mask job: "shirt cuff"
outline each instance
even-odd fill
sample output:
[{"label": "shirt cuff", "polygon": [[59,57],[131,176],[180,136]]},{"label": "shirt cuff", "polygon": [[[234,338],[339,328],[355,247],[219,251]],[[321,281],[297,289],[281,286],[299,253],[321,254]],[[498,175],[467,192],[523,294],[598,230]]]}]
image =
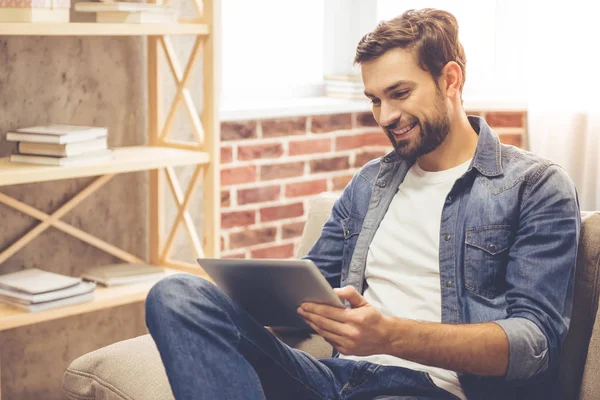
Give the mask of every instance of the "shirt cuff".
[{"label": "shirt cuff", "polygon": [[531,378],[547,369],[549,362],[549,357],[548,346],[546,337],[537,325],[528,319],[522,318],[509,318],[503,320],[493,321],[497,324],[504,330],[509,342],[509,359],[507,372],[505,378],[508,380],[518,380]]}]

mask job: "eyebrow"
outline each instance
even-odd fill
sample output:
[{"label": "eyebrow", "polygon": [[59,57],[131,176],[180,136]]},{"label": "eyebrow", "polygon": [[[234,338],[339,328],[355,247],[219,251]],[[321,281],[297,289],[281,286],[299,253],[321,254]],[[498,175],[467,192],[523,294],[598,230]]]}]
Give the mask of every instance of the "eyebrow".
[{"label": "eyebrow", "polygon": [[[392,91],[398,88],[399,87],[406,85],[412,86],[415,82],[404,80],[400,80],[384,89],[384,93],[387,94]],[[365,96],[372,98],[373,97],[377,97],[366,91],[364,91]]]}]

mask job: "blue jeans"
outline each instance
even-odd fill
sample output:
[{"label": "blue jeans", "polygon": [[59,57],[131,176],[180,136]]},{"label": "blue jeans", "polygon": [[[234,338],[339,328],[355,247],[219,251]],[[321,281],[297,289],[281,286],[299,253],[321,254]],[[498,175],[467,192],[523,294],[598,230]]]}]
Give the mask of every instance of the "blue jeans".
[{"label": "blue jeans", "polygon": [[194,275],[180,274],[163,279],[152,288],[146,301],[146,319],[149,330],[158,348],[176,399],[243,400],[273,399],[277,400],[390,399],[456,399],[456,397],[434,385],[428,374],[398,367],[391,367],[336,358],[317,359],[304,352],[287,346],[255,320],[213,284]]}]

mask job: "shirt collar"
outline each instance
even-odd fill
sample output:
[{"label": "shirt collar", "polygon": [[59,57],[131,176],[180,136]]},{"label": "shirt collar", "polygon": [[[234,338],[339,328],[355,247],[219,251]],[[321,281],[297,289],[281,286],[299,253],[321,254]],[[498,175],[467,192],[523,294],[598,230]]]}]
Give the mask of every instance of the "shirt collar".
[{"label": "shirt collar", "polygon": [[[467,171],[475,168],[482,174],[489,177],[501,175],[503,172],[501,160],[501,144],[498,137],[489,126],[482,118],[475,116],[468,116],[468,120],[475,131],[479,136],[478,142],[472,164]],[[393,150],[382,159],[387,163],[392,163],[400,161],[405,161]],[[411,165],[415,160],[410,160]]]}]

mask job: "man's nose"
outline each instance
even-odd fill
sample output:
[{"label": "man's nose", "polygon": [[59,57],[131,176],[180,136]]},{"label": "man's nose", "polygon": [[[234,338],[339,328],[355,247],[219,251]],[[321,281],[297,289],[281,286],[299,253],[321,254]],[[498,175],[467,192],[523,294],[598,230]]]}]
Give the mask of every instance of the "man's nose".
[{"label": "man's nose", "polygon": [[379,124],[383,127],[388,126],[396,122],[401,118],[402,114],[401,110],[397,107],[392,106],[389,102],[382,102],[380,112]]}]

